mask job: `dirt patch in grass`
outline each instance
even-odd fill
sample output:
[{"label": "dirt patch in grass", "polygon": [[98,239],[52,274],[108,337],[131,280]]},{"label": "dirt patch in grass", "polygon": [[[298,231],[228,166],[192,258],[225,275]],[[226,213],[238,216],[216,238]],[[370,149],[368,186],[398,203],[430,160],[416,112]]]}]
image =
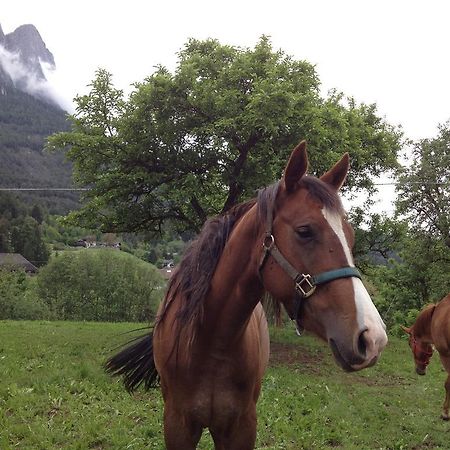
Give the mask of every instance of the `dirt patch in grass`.
[{"label": "dirt patch in grass", "polygon": [[[269,365],[273,367],[280,366],[285,366],[289,368],[297,368],[309,373],[323,373],[324,366],[328,366],[330,370],[342,371],[334,362],[331,356],[317,350],[311,350],[298,344],[289,343],[271,342]],[[410,378],[395,374],[382,374],[378,376],[367,376],[366,371],[361,372],[347,373],[343,380],[344,383],[355,384],[355,383],[369,386],[376,386],[393,387],[401,385],[406,386],[412,383]]]},{"label": "dirt patch in grass", "polygon": [[408,386],[412,384],[411,379],[398,375],[389,375],[383,374],[375,376],[370,377],[365,375],[358,373],[347,374],[346,380],[349,384],[353,384],[357,383],[362,384],[370,386],[394,387],[399,386]]},{"label": "dirt patch in grass", "polygon": [[292,344],[275,342],[271,342],[270,347],[270,353],[269,366],[278,366],[282,365],[290,367],[305,367],[309,369],[319,368],[323,363],[324,359],[323,355],[315,351],[310,351],[297,344]]}]

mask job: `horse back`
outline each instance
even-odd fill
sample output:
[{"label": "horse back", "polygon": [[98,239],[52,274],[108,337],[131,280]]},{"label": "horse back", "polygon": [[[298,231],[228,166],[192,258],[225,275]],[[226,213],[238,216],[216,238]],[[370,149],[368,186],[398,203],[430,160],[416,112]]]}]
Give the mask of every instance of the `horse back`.
[{"label": "horse back", "polygon": [[450,294],[449,294],[439,302],[436,306],[433,314],[431,327],[431,331],[434,345],[440,354],[440,355],[450,357]]}]

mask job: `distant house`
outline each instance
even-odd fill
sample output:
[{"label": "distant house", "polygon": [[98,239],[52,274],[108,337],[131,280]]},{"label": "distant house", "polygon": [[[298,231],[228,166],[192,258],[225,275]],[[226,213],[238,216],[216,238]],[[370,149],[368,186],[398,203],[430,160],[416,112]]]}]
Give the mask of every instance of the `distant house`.
[{"label": "distant house", "polygon": [[35,266],[20,254],[16,253],[0,253],[0,268],[7,268],[13,270],[21,269],[30,274],[38,273],[38,268]]},{"label": "distant house", "polygon": [[98,247],[107,248],[111,248],[121,250],[121,243],[119,242],[109,242],[111,243],[103,242],[97,243],[97,242],[85,239],[79,239],[73,243],[73,246],[77,247],[92,248]]},{"label": "distant house", "polygon": [[74,246],[77,247],[84,247],[86,248],[90,246],[88,242],[87,241],[83,239],[80,239],[75,242],[74,241]]},{"label": "distant house", "polygon": [[170,279],[174,271],[175,267],[174,261],[172,260],[163,260],[162,263],[162,267],[163,268],[159,269],[160,273],[163,277],[163,278],[167,280]]},{"label": "distant house", "polygon": [[74,244],[75,247],[83,247],[87,248],[96,247],[97,245],[98,244],[94,241],[85,239],[78,239]]}]

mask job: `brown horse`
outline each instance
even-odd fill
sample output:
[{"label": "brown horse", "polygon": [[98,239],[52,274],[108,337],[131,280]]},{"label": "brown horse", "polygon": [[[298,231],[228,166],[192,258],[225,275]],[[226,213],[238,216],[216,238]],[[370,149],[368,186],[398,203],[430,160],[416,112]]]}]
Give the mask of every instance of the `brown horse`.
[{"label": "brown horse", "polygon": [[345,180],[349,167],[349,158],[346,153],[339,162],[319,179],[306,174],[308,160],[304,140],[293,150],[281,181],[260,191],[257,199],[239,205],[224,215],[208,221],[197,239],[187,251],[171,279],[152,334],[121,352],[106,363],[110,373],[125,375],[125,386],[131,391],[141,383],[151,386],[159,375],[164,401],[164,433],[167,450],[195,449],[204,428],[209,429],[217,449],[253,449],[256,437],[256,405],[269,355],[269,337],[267,323],[260,301],[265,290],[282,304],[297,326],[311,331],[329,343],[336,361],[345,371],[355,371],[374,365],[387,342],[385,327],[361,280],[352,258],[353,231],[347,221],[337,192]]},{"label": "brown horse", "polygon": [[439,353],[440,358],[443,365],[448,374],[445,384],[446,395],[443,407],[442,419],[449,420],[450,390],[450,293],[438,303],[428,306],[419,314],[415,322],[410,328],[402,327],[404,331],[409,334],[409,344],[412,350],[416,367],[416,372],[420,375],[425,375],[428,364],[433,353],[433,345]]}]

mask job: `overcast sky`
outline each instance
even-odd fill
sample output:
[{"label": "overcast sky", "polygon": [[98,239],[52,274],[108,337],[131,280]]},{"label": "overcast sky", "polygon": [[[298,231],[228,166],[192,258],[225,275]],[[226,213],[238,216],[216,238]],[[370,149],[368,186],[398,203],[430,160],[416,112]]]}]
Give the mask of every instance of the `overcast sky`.
[{"label": "overcast sky", "polygon": [[377,103],[379,113],[391,124],[402,126],[407,137],[417,139],[436,136],[438,124],[450,120],[450,0],[379,0],[375,1],[353,0],[270,0],[230,0],[219,2],[213,0],[127,1],[105,0],[80,0],[73,2],[42,0],[5,0],[2,5],[0,23],[6,35],[22,24],[31,23],[36,26],[48,48],[55,57],[57,71],[52,80],[60,94],[68,99],[87,91],[86,85],[94,78],[95,70],[101,66],[111,72],[116,86],[127,91],[132,83],[140,81],[153,72],[155,65],[162,64],[173,70],[178,52],[190,37],[201,39],[216,38],[223,43],[252,48],[262,34],[270,35],[274,49],[280,49],[297,59],[304,59],[315,65],[324,90],[336,88],[364,103]]}]

